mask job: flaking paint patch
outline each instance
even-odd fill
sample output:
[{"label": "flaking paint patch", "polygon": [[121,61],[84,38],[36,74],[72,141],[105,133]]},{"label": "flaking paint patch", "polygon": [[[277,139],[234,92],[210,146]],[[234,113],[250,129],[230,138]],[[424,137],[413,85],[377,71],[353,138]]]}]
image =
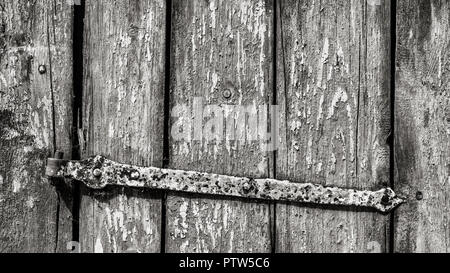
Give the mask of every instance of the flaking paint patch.
[{"label": "flaking paint patch", "polygon": [[12,128],[4,128],[4,133],[3,138],[6,140],[13,140],[13,139],[21,136],[21,134],[16,130]]},{"label": "flaking paint patch", "polygon": [[97,236],[96,241],[94,247],[94,252],[97,253],[104,253],[103,246],[102,247],[101,237],[99,236]]},{"label": "flaking paint patch", "polygon": [[172,239],[180,238],[182,239],[186,238],[186,233],[187,235],[188,231],[187,215],[189,203],[185,200],[184,199],[182,203],[180,206],[178,216],[174,221],[174,225],[175,229],[174,238]]},{"label": "flaking paint patch", "polygon": [[[100,231],[104,230],[107,236],[108,241],[114,251],[117,251],[117,244],[115,238],[112,236],[111,235],[110,229],[113,225],[113,221],[112,217],[111,210],[109,207],[105,207],[105,211],[104,215],[101,215],[100,220],[101,225],[99,228]],[[104,223],[106,217],[106,228],[103,229]],[[101,237],[99,234],[98,237]]]},{"label": "flaking paint patch", "polygon": [[313,143],[313,139],[311,138],[309,138],[308,142],[306,158],[307,166],[308,169],[312,169],[311,168],[313,164],[312,153]]},{"label": "flaking paint patch", "polygon": [[268,163],[268,159],[266,158],[262,158],[260,162],[257,167],[257,173],[260,174],[265,174],[267,169]]},{"label": "flaking paint patch", "polygon": [[302,121],[299,119],[294,119],[296,120],[292,120],[290,124],[290,129],[292,132],[296,132],[300,130],[302,126]]},{"label": "flaking paint patch", "polygon": [[295,71],[296,67],[296,55],[294,54],[291,55],[290,68],[290,81],[292,85],[293,86],[297,86],[296,79],[295,75],[296,75]]},{"label": "flaking paint patch", "polygon": [[351,155],[350,161],[353,162],[355,161],[355,149],[357,149],[354,138],[355,138],[354,133],[354,126],[355,128],[353,117],[351,106],[349,103],[346,105],[347,115],[348,113],[349,127],[349,132],[350,150],[350,157]]},{"label": "flaking paint patch", "polygon": [[349,74],[349,64],[346,62],[345,57],[344,51],[340,43],[338,42],[337,46],[338,48],[336,54],[336,63],[337,69],[339,69],[341,73],[342,76],[344,76],[344,74]]},{"label": "flaking paint patch", "polygon": [[322,51],[322,54],[320,59],[318,65],[317,83],[317,87],[320,88],[325,89],[322,83],[323,82],[323,78],[324,66],[327,64],[329,56],[329,41],[328,37],[325,37],[324,39],[324,43]]},{"label": "flaking paint patch", "polygon": [[234,238],[234,229],[231,229],[230,236],[230,238],[229,243],[230,243],[228,251],[229,253],[233,253],[234,245],[233,246]]},{"label": "flaking paint patch", "polygon": [[323,118],[323,105],[324,103],[325,95],[326,94],[322,93],[319,102],[319,104],[317,117],[316,130],[318,131],[320,127],[321,122]]},{"label": "flaking paint patch", "polygon": [[33,209],[35,206],[35,202],[37,201],[33,196],[29,196],[26,202],[27,207],[31,209]]},{"label": "flaking paint patch", "polygon": [[318,175],[322,172],[322,168],[323,164],[322,162],[318,162],[316,166],[316,175]]},{"label": "flaking paint patch", "polygon": [[266,40],[265,38],[265,34],[267,31],[267,26],[264,15],[266,14],[265,10],[264,3],[260,1],[257,5],[257,11],[259,11],[256,19],[257,21],[257,26],[259,37],[258,37],[260,41],[260,56],[259,65],[260,77],[259,81],[260,85],[260,93],[263,98],[265,94],[265,83],[264,79],[265,79],[264,69],[266,61],[265,50],[265,44]]},{"label": "flaking paint patch", "polygon": [[381,0],[367,0],[367,4],[370,6],[380,6],[381,4]]},{"label": "flaking paint patch", "polygon": [[216,11],[217,9],[215,1],[211,1],[209,7],[209,8],[211,12],[211,25],[210,25],[212,29],[215,29],[216,27]]},{"label": "flaking paint patch", "polygon": [[219,81],[219,77],[217,73],[215,72],[213,73],[212,74],[212,78],[211,76],[212,84],[211,91],[209,92],[213,93],[214,93],[214,92],[217,88],[218,83]]},{"label": "flaking paint patch", "polygon": [[330,107],[329,107],[327,119],[329,119],[333,117],[335,113],[335,109],[336,109],[339,102],[345,103],[348,101],[348,97],[347,93],[343,88],[339,87],[338,87],[336,92],[333,97]]},{"label": "flaking paint patch", "polygon": [[125,33],[121,35],[119,39],[119,43],[122,48],[128,48],[131,44],[132,40],[128,33]]},{"label": "flaking paint patch", "polygon": [[181,253],[186,253],[189,246],[189,241],[187,240],[185,241],[181,244],[180,249]]},{"label": "flaking paint patch", "polygon": [[12,183],[13,189],[12,188],[13,193],[17,193],[21,191],[24,187],[23,183],[22,182],[26,181],[27,177],[29,177],[27,170],[23,169],[19,169],[21,170],[14,170],[13,173],[13,179]]},{"label": "flaking paint patch", "polygon": [[129,234],[130,233],[127,229],[127,227],[125,224],[125,216],[124,212],[126,211],[129,206],[127,203],[127,197],[123,194],[119,196],[119,204],[118,209],[114,211],[113,216],[115,221],[115,225],[116,231],[121,233],[122,235],[122,241],[126,242]]},{"label": "flaking paint patch", "polygon": [[108,136],[110,139],[114,137],[115,131],[115,127],[113,121],[110,121],[109,126],[108,132]]}]

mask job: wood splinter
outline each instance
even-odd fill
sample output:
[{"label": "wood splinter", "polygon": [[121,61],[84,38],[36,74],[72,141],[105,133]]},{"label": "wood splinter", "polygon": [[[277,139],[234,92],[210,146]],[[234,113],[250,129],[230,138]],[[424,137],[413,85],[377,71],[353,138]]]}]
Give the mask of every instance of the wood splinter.
[{"label": "wood splinter", "polygon": [[359,190],[325,186],[308,183],[299,183],[270,179],[257,179],[242,177],[238,177],[189,171],[164,169],[152,167],[142,167],[118,163],[101,156],[96,156],[80,161],[68,161],[52,158],[47,161],[46,176],[53,178],[68,178],[83,182],[88,187],[92,189],[103,189],[108,186],[120,186],[202,194],[265,200],[315,204],[372,208],[382,213],[388,213],[404,202],[406,199],[399,197],[391,188],[384,188],[378,191]]}]

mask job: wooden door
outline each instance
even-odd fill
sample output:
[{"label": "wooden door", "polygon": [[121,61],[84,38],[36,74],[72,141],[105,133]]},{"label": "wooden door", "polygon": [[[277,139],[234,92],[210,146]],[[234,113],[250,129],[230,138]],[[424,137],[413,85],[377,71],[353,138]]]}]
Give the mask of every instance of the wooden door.
[{"label": "wooden door", "polygon": [[[239,176],[268,177],[363,189],[374,189],[389,185],[390,81],[390,2],[340,1],[319,2],[315,1],[182,1],[174,0],[167,3],[163,1],[137,1],[132,4],[123,2],[86,1],[83,115],[84,155],[102,154],[112,159],[126,163],[161,166],[165,149],[166,167]],[[84,251],[123,251],[130,250],[180,252],[349,252],[388,251],[389,217],[368,211],[309,207],[168,193],[167,197],[137,190],[112,189],[100,195],[87,191],[83,192],[81,208],[81,244]],[[259,106],[280,104],[279,134],[279,148],[275,151],[261,150],[261,141],[227,139],[230,127],[234,129],[248,122],[248,113],[227,112],[226,106],[243,106],[250,112],[255,105],[256,116],[269,115],[265,112],[258,113]],[[212,139],[205,136],[208,124],[218,118],[226,123],[222,132],[214,131]],[[178,128],[187,131],[186,138],[175,138]],[[164,124],[164,112],[169,122]],[[200,122],[199,131],[194,128]],[[250,134],[246,128],[242,134]]]}]

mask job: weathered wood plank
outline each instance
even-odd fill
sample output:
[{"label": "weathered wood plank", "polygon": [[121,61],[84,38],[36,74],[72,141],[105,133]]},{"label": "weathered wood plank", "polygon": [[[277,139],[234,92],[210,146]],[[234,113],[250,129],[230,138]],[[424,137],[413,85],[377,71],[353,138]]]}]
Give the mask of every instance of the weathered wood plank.
[{"label": "weathered wood plank", "polygon": [[[0,252],[44,252],[65,251],[66,245],[72,238],[72,228],[70,192],[61,192],[60,197],[55,190],[43,177],[46,158],[56,149],[63,150],[70,159],[71,145],[71,126],[72,114],[71,110],[72,82],[72,7],[63,1],[55,3],[47,0],[29,1],[6,0],[0,4]],[[39,73],[39,65],[46,65],[45,73]]]},{"label": "weathered wood plank", "polygon": [[[239,176],[264,177],[271,175],[269,166],[273,164],[271,154],[260,148],[261,141],[233,141],[250,132],[249,126],[237,115],[224,109],[225,105],[255,106],[259,115],[264,117],[264,111],[259,111],[258,106],[271,104],[272,95],[272,59],[273,1],[227,0],[190,1],[174,0],[172,10],[171,83],[170,87],[171,115],[170,168],[199,171]],[[167,201],[167,223],[166,246],[167,252],[269,252],[271,248],[270,227],[270,207],[267,203],[213,198],[208,199],[189,195],[169,194]],[[184,140],[178,137],[179,129],[187,136]],[[208,110],[203,111],[207,105],[216,105]],[[247,129],[244,133],[238,134],[239,129]],[[221,120],[225,123],[221,131]]]},{"label": "weathered wood plank", "polygon": [[[352,187],[360,189],[372,189],[389,184],[389,147],[387,143],[390,127],[390,94],[389,90],[390,76],[390,1],[381,0],[373,1],[348,0],[330,1],[285,1],[278,1],[277,10],[278,25],[277,34],[277,90],[278,102],[281,108],[280,123],[280,145],[277,158],[277,178],[319,183],[331,186]],[[282,205],[277,206],[277,228],[276,251],[281,252],[375,252],[387,250],[388,217],[367,211]]]},{"label": "weathered wood plank", "polygon": [[395,184],[397,189],[409,198],[408,203],[397,211],[395,218],[395,252],[450,252],[450,87],[450,5],[449,1],[399,0],[397,6],[397,32],[395,118]]},{"label": "weathered wood plank", "polygon": [[[96,154],[101,154],[120,162],[143,165],[161,166],[163,158],[164,98],[165,29],[166,5],[164,0],[114,1],[93,1],[86,1],[85,24],[85,59],[84,63],[85,71],[84,80],[82,145],[84,157]],[[80,244],[83,252],[122,252],[127,251],[160,252],[161,224],[161,195],[135,190],[125,190],[113,188],[102,196],[83,188],[80,217]]]}]

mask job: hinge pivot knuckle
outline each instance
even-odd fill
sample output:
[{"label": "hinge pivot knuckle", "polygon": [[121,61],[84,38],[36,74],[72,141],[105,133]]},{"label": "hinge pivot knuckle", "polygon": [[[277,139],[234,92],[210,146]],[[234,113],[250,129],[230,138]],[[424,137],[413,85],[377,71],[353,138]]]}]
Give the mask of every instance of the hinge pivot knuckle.
[{"label": "hinge pivot knuckle", "polygon": [[62,178],[63,176],[60,172],[63,166],[66,161],[63,159],[64,155],[64,153],[60,151],[55,152],[55,153],[53,158],[49,158],[47,159],[47,163],[45,171],[45,176],[49,178]]}]

